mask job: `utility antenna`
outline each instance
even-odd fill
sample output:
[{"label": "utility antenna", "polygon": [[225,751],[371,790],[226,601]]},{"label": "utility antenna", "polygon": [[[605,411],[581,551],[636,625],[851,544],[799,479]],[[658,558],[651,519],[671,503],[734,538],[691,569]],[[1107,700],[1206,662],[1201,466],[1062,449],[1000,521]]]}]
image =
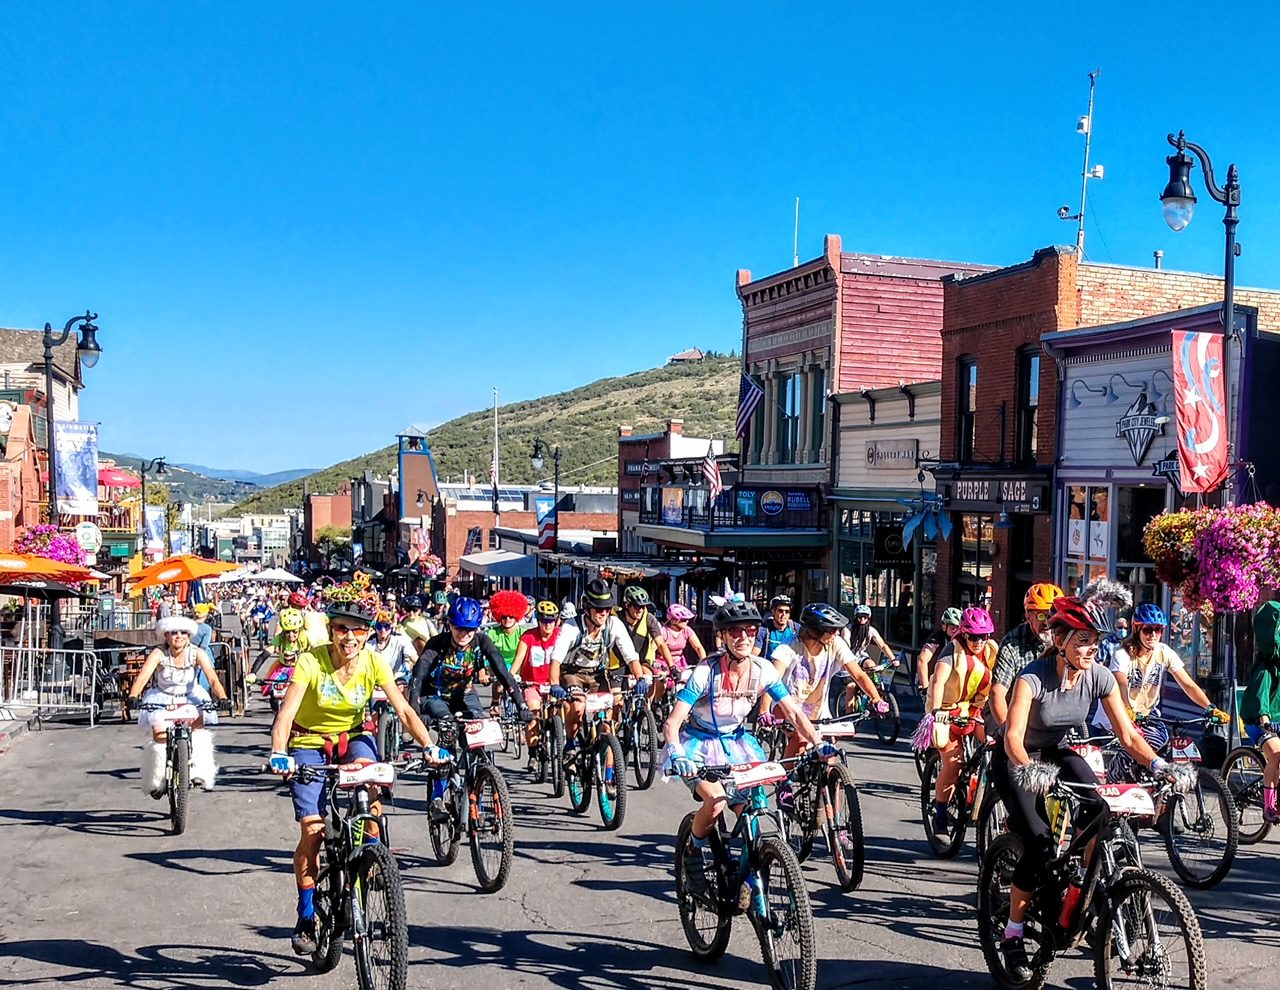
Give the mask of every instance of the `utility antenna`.
[{"label": "utility antenna", "polygon": [[1090,166],[1090,157],[1096,81],[1102,71],[1098,68],[1088,73],[1089,81],[1089,97],[1087,114],[1079,118],[1077,124],[1077,132],[1085,135],[1085,140],[1080,207],[1077,213],[1071,213],[1069,207],[1065,205],[1059,208],[1058,215],[1060,219],[1077,222],[1076,252],[1079,259],[1084,258],[1086,201],[1088,183],[1091,178],[1102,179],[1104,175],[1104,168],[1101,164]]},{"label": "utility antenna", "polygon": [[798,239],[799,221],[800,199],[797,195],[795,199],[795,217],[793,247],[793,267],[798,267]]}]

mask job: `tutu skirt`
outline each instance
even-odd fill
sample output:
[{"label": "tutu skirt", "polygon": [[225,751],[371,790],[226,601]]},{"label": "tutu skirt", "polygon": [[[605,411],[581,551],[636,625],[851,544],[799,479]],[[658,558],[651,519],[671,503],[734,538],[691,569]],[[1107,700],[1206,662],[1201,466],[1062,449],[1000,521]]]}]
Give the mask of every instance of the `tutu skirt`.
[{"label": "tutu skirt", "polygon": [[[208,704],[212,700],[209,692],[201,685],[193,684],[186,693],[173,695],[154,688],[148,690],[143,694],[141,699],[144,704],[177,705],[186,704]],[[149,731],[163,730],[167,728],[172,712],[157,709],[140,711],[136,724]],[[217,711],[204,711],[202,716],[206,727],[217,723]]]},{"label": "tutu skirt", "polygon": [[745,764],[764,762],[768,757],[759,741],[749,732],[731,735],[705,737],[700,734],[681,731],[680,740],[689,759],[701,766],[713,766]]}]

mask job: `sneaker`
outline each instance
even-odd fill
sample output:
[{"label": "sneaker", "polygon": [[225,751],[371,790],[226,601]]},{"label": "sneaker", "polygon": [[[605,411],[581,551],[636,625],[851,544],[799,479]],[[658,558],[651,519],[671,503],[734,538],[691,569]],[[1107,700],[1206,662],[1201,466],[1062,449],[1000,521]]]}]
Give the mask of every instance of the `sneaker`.
[{"label": "sneaker", "polygon": [[539,756],[531,752],[527,763],[526,770],[528,773],[535,774],[539,772],[541,764]]},{"label": "sneaker", "polygon": [[1005,961],[1006,971],[1012,980],[1019,983],[1023,983],[1030,980],[1034,974],[1027,953],[1024,938],[1018,937],[1003,940],[1000,948]]},{"label": "sneaker", "polygon": [[298,956],[309,955],[315,952],[317,947],[316,934],[316,924],[314,916],[306,919],[299,919],[292,935],[291,944],[293,950]]},{"label": "sneaker", "polygon": [[705,897],[709,890],[706,872],[706,867],[703,849],[690,843],[684,854],[685,882],[686,891],[696,897]]},{"label": "sneaker", "polygon": [[434,822],[443,822],[449,820],[451,813],[444,796],[432,798],[429,808],[429,817]]},{"label": "sneaker", "polygon": [[1274,809],[1269,810],[1263,807],[1263,821],[1271,825],[1280,824],[1280,806]]},{"label": "sneaker", "polygon": [[947,840],[949,837],[949,821],[946,807],[939,809],[935,807],[933,818],[933,832],[935,837],[941,840]]}]

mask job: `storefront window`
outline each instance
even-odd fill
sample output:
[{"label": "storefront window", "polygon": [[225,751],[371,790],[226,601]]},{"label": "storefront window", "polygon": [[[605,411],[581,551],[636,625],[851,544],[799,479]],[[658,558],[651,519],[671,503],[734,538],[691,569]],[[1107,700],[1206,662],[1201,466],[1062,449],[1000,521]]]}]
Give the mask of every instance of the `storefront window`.
[{"label": "storefront window", "polygon": [[960,516],[960,552],[957,556],[958,571],[956,585],[960,600],[958,604],[962,607],[972,605],[988,606],[990,599],[989,590],[992,573],[994,530],[994,516],[965,514]]},{"label": "storefront window", "polygon": [[1066,550],[1066,590],[1072,594],[1079,594],[1087,583],[1095,578],[1108,576],[1111,538],[1110,525],[1110,496],[1108,486],[1072,486],[1067,489]]},{"label": "storefront window", "polygon": [[965,357],[959,361],[958,416],[959,432],[958,441],[958,458],[961,463],[969,463],[973,461],[976,435],[977,384],[978,370],[976,359]]},{"label": "storefront window", "polygon": [[927,627],[931,620],[936,572],[936,549],[931,545],[921,549],[918,543],[911,547],[906,562],[900,557],[892,560],[876,559],[877,540],[884,545],[884,537],[900,530],[905,518],[903,513],[841,510],[839,518],[838,583],[837,605],[850,617],[856,604],[867,604],[872,610],[872,623],[890,643],[915,647],[929,630],[917,634],[917,627]]},{"label": "storefront window", "polygon": [[797,462],[801,410],[801,377],[797,372],[780,376],[777,381],[777,389],[778,401],[775,464],[791,464]]},{"label": "storefront window", "polygon": [[1038,420],[1040,365],[1040,352],[1036,350],[1023,350],[1019,355],[1018,376],[1018,404],[1016,430],[1016,459],[1022,463],[1035,463],[1038,450]]}]

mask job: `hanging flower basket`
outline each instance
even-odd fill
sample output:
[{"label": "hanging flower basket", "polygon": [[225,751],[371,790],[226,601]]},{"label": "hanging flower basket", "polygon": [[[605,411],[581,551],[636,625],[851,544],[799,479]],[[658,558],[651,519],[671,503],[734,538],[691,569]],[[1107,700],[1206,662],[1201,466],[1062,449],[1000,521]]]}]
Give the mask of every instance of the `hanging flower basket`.
[{"label": "hanging flower basket", "polygon": [[433,579],[441,573],[444,567],[443,562],[440,557],[434,554],[426,554],[417,560],[417,565],[421,574],[428,579]]},{"label": "hanging flower basket", "polygon": [[1263,503],[1251,505],[1168,513],[1154,518],[1144,532],[1144,549],[1155,563],[1158,577],[1178,590],[1187,605],[1207,611],[1245,611],[1256,607],[1264,591],[1280,589],[1280,512]]},{"label": "hanging flower basket", "polygon": [[44,557],[58,562],[82,566],[85,559],[85,553],[74,536],[61,533],[58,527],[48,524],[38,524],[27,528],[15,543],[14,550],[19,553],[24,553]]}]

